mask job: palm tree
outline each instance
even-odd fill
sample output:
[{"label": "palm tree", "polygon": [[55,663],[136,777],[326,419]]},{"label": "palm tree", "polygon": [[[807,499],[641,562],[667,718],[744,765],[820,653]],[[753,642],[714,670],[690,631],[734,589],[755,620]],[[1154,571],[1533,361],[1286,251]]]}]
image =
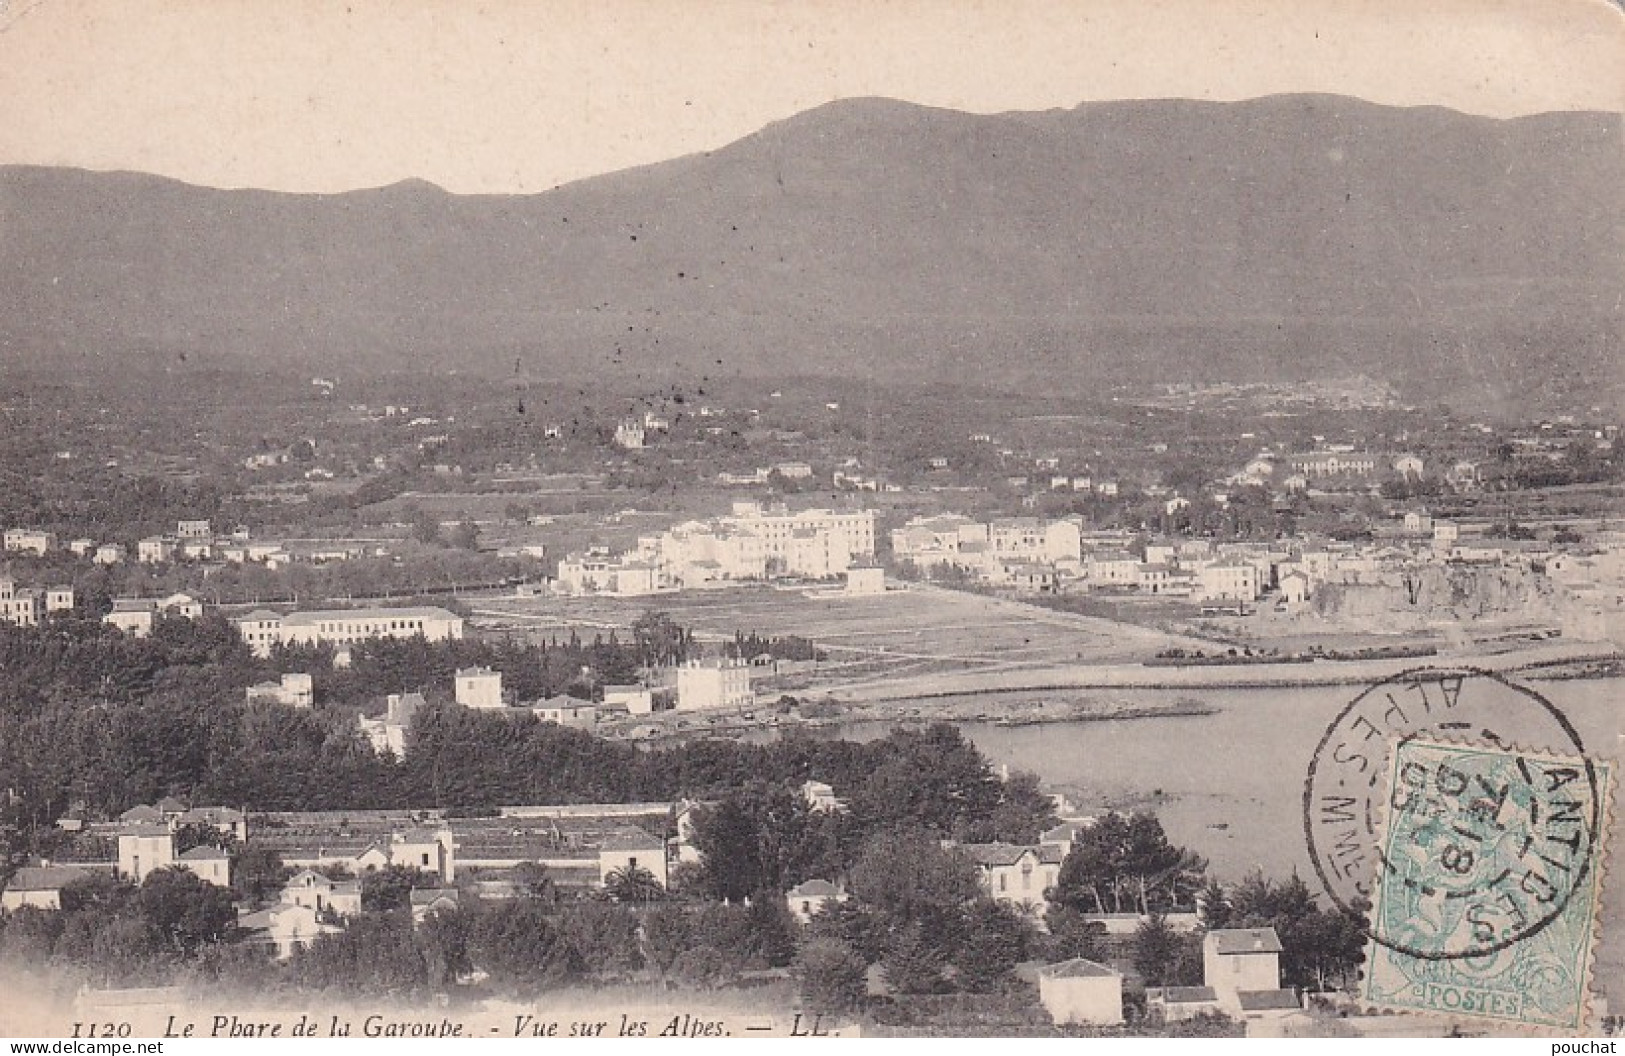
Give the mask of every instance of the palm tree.
[{"label": "palm tree", "polygon": [[629,865],[612,871],[606,876],[604,889],[607,896],[612,900],[618,902],[646,903],[662,899],[666,893],[657,877],[648,869],[635,865]]}]

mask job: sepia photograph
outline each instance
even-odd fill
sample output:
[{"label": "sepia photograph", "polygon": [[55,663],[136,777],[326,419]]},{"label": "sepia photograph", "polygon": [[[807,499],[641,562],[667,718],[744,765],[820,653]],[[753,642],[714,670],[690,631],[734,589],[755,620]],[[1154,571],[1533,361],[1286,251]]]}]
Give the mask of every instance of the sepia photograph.
[{"label": "sepia photograph", "polygon": [[1625,644],[1625,12],[1614,0],[485,0],[0,0],[0,1036],[125,1056],[250,1039],[988,1038],[1223,1039],[1611,1038],[1625,1031],[1625,882],[1616,868]]}]

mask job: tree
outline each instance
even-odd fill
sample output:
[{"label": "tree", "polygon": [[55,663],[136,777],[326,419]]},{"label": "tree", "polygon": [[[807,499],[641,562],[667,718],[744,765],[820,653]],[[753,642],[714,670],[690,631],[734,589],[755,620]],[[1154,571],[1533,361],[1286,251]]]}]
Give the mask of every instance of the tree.
[{"label": "tree", "polygon": [[410,892],[416,888],[439,887],[439,878],[418,868],[390,864],[380,869],[372,870],[363,874],[361,880],[362,910],[369,912],[387,912],[408,907],[410,903]]},{"label": "tree", "polygon": [[683,951],[693,946],[697,942],[688,907],[670,904],[655,907],[641,915],[637,929],[638,946],[646,962],[664,977]]},{"label": "tree", "polygon": [[1106,929],[1103,922],[1088,920],[1082,912],[1072,906],[1052,903],[1045,913],[1045,923],[1048,930],[1048,958],[1051,962],[1079,958],[1099,960],[1104,956]]},{"label": "tree", "polygon": [[804,944],[798,954],[794,968],[794,975],[798,982],[803,1002],[811,1011],[825,1013],[847,1012],[860,1008],[866,997],[866,966],[864,961],[839,939],[821,937],[811,939]]},{"label": "tree", "polygon": [[230,853],[236,850],[237,842],[234,836],[219,829],[212,825],[194,822],[178,826],[174,831],[173,844],[173,852],[177,857],[199,846],[217,847]]},{"label": "tree", "polygon": [[945,836],[969,837],[972,828],[991,819],[1001,802],[1002,788],[981,753],[951,724],[937,723],[923,731],[898,731],[875,747],[880,758],[854,796],[854,811],[878,826],[892,825],[928,829]]},{"label": "tree", "polygon": [[736,981],[743,966],[740,952],[736,950],[724,950],[712,945],[698,945],[682,952],[672,965],[671,974],[684,985],[699,989],[714,989]]},{"label": "tree", "polygon": [[739,901],[761,891],[781,891],[797,881],[826,871],[840,821],[837,815],[814,813],[804,797],[786,787],[752,781],[738,788],[713,805],[695,811],[694,846],[700,851],[705,888],[714,899]]},{"label": "tree", "polygon": [[945,988],[944,970],[946,966],[942,950],[936,941],[945,937],[937,934],[928,939],[921,923],[915,921],[897,930],[889,939],[881,964],[887,985],[893,992],[905,994],[930,994]]},{"label": "tree", "polygon": [[471,519],[464,519],[455,526],[450,535],[448,545],[458,549],[473,551],[478,549],[479,543],[479,528]]},{"label": "tree", "polygon": [[649,903],[664,898],[666,893],[656,876],[648,869],[635,865],[628,865],[611,871],[605,878],[605,893],[612,901],[631,903]]},{"label": "tree", "polygon": [[898,925],[938,923],[956,914],[982,894],[972,863],[957,852],[944,848],[939,841],[923,830],[894,829],[876,834],[866,841],[849,874],[849,889],[853,898],[885,919]]},{"label": "tree", "polygon": [[758,893],[751,901],[748,912],[750,934],[749,947],[751,954],[769,967],[779,968],[788,966],[794,959],[798,929],[785,900],[776,892],[764,891]]},{"label": "tree", "polygon": [[1132,909],[1142,914],[1190,906],[1201,883],[1206,861],[1186,849],[1171,845],[1155,816],[1144,812],[1126,816],[1113,813],[1099,820],[1094,826],[1080,831],[1061,868],[1053,899],[1085,912],[1122,912]]},{"label": "tree", "polygon": [[691,643],[690,635],[667,613],[655,610],[648,610],[632,624],[634,641],[644,666],[651,667],[676,665],[687,659]]},{"label": "tree", "polygon": [[319,934],[309,946],[297,952],[290,967],[293,977],[307,988],[314,990],[334,989],[356,993],[419,992],[429,984],[428,960],[416,942],[412,920],[405,914],[364,913],[350,920],[342,931]]},{"label": "tree", "polygon": [[1042,791],[1040,781],[1036,774],[1024,771],[1014,771],[1002,782],[997,803],[985,819],[968,823],[967,842],[1006,842],[1016,844],[1030,844],[1036,842],[1041,833],[1056,824],[1054,804]]},{"label": "tree", "polygon": [[1140,974],[1147,986],[1157,986],[1168,985],[1178,950],[1178,937],[1162,914],[1153,914],[1142,921],[1135,934],[1133,948],[1133,961],[1136,971]]},{"label": "tree", "polygon": [[471,971],[473,966],[471,951],[472,913],[460,908],[450,909],[440,908],[426,915],[418,925],[418,943],[424,957],[428,983],[433,987],[445,987],[454,984],[459,977]]},{"label": "tree", "polygon": [[187,870],[179,868],[164,868],[149,873],[139,891],[137,901],[142,913],[162,942],[181,955],[192,955],[204,944],[217,942],[234,926],[236,915],[229,890],[215,886]]},{"label": "tree", "polygon": [[411,523],[411,534],[416,541],[425,545],[438,545],[442,542],[440,525],[437,519],[425,511],[416,511],[413,516]]},{"label": "tree", "polygon": [[546,866],[538,862],[520,862],[510,872],[511,878],[522,897],[546,900],[550,902],[557,902],[557,890]]},{"label": "tree", "polygon": [[1273,882],[1256,872],[1245,878],[1232,895],[1235,927],[1273,928],[1282,943],[1281,967],[1284,985],[1322,989],[1349,981],[1364,958],[1366,919],[1360,908],[1323,911],[1305,883],[1294,873],[1287,881]]},{"label": "tree", "polygon": [[1010,977],[1016,966],[1027,958],[1033,937],[1031,925],[1015,910],[1006,904],[987,898],[979,898],[971,904],[964,916],[964,938],[952,955],[958,987],[975,992],[989,992]]},{"label": "tree", "polygon": [[1198,910],[1203,927],[1208,930],[1229,928],[1234,917],[1234,910],[1227,893],[1217,879],[1209,879],[1197,897]]},{"label": "tree", "polygon": [[469,923],[469,952],[472,961],[502,982],[524,988],[558,986],[582,974],[587,965],[580,952],[549,915],[546,907],[536,900],[520,900],[507,906],[482,908],[475,911]]}]

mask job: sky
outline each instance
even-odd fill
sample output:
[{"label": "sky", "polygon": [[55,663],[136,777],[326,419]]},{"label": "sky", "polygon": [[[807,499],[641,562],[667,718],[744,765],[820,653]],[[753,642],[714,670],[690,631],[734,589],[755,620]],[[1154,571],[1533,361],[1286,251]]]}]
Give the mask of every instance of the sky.
[{"label": "sky", "polygon": [[1625,110],[1625,12],[1604,0],[1338,0],[321,0],[0,0],[0,162],[146,171],[211,186],[328,192],[422,178],[459,193],[530,193],[583,177],[722,146],[792,114],[841,98],[877,95],[981,113],[1074,106],[1087,100],[1170,97],[1232,100],[1290,91],[1337,92],[1391,105],[1434,104],[1496,117],[1569,109]]}]

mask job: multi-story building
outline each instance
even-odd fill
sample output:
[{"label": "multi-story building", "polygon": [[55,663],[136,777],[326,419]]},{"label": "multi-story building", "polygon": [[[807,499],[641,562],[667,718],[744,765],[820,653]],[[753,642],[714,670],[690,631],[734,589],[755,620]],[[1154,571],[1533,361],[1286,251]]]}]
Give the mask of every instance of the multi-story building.
[{"label": "multi-story building", "polygon": [[175,545],[173,541],[163,536],[151,536],[139,540],[137,544],[137,560],[143,563],[162,563],[173,559],[175,552]]},{"label": "multi-story building", "polygon": [[284,615],[268,610],[255,610],[233,621],[256,655],[267,656],[276,644],[344,645],[380,638],[405,638],[422,637],[430,641],[461,639],[463,635],[463,619],[450,611],[437,607],[409,607],[405,608],[370,608],[295,612]]},{"label": "multi-story building", "polygon": [[617,445],[625,449],[632,450],[640,449],[645,446],[646,432],[643,422],[636,419],[625,419],[617,425],[614,440]]},{"label": "multi-story building", "polygon": [[1132,554],[1121,551],[1099,551],[1090,554],[1085,564],[1085,573],[1088,581],[1092,587],[1129,587],[1138,585],[1140,578],[1140,561]]},{"label": "multi-story building", "polygon": [[558,569],[557,582],[559,590],[572,595],[605,594],[616,596],[640,596],[655,593],[659,586],[657,566],[636,554],[612,555],[606,548],[595,548],[584,553],[574,553],[561,558]]},{"label": "multi-story building", "polygon": [[676,708],[683,711],[752,706],[755,698],[751,688],[750,667],[742,662],[723,660],[700,661],[694,660],[677,667],[677,695]]},{"label": "multi-story building", "polygon": [[1378,461],[1374,455],[1352,452],[1319,451],[1292,455],[1288,459],[1289,466],[1296,472],[1310,479],[1338,476],[1369,476],[1377,471]]},{"label": "multi-story building", "polygon": [[941,566],[974,567],[980,569],[984,563],[984,556],[989,547],[989,525],[958,514],[945,514],[931,517],[917,517],[891,532],[892,553],[895,558],[911,562],[924,572]]},{"label": "multi-story building", "polygon": [[54,546],[54,537],[51,533],[32,529],[13,528],[4,530],[3,537],[4,550],[11,552],[30,552],[42,557]]},{"label": "multi-story building", "polygon": [[1077,561],[1080,552],[1081,530],[1077,522],[1068,520],[1044,521],[1037,518],[1024,517],[995,520],[990,527],[989,537],[992,549],[996,555],[1051,561]]},{"label": "multi-story building", "polygon": [[1227,557],[1201,565],[1196,568],[1195,596],[1197,600],[1219,600],[1247,602],[1256,600],[1262,592],[1263,574],[1257,565],[1237,557]]},{"label": "multi-story building", "polygon": [[131,824],[118,832],[118,874],[139,885],[153,871],[175,865],[173,834],[169,826],[162,824]]},{"label": "multi-story building", "polygon": [[[0,622],[8,622],[17,626],[30,627],[38,625],[48,610],[48,593],[36,589],[17,586],[13,579],[0,577]],[[70,590],[68,608],[72,607],[72,595]]]},{"label": "multi-story building", "polygon": [[733,505],[732,514],[721,522],[761,537],[765,556],[769,559],[785,558],[793,545],[792,538],[797,531],[827,533],[834,537],[829,548],[833,552],[843,549],[848,559],[873,557],[875,545],[875,513],[870,510],[849,510],[811,509],[792,512],[782,505],[765,508],[756,502],[738,502]]},{"label": "multi-story building", "polygon": [[752,532],[721,527],[706,522],[692,521],[675,526],[659,536],[640,541],[640,552],[649,555],[657,564],[662,581],[681,588],[719,581],[762,579],[766,574],[766,557],[760,537]]},{"label": "multi-story building", "polygon": [[386,700],[386,711],[383,717],[376,719],[358,715],[358,725],[362,734],[367,737],[373,748],[378,753],[391,752],[400,758],[406,755],[406,737],[411,725],[413,717],[419,709],[427,706],[427,700],[419,693],[389,694]]},{"label": "multi-story building", "polygon": [[1059,848],[1051,844],[1028,846],[993,843],[960,845],[957,849],[966,855],[976,866],[978,878],[984,889],[993,899],[1003,902],[1035,919],[1042,919],[1047,907],[1045,892],[1057,883],[1064,855]]},{"label": "multi-story building", "polygon": [[456,670],[454,678],[455,703],[467,707],[481,709],[499,709],[504,707],[502,692],[502,673],[487,667],[475,667]]}]

